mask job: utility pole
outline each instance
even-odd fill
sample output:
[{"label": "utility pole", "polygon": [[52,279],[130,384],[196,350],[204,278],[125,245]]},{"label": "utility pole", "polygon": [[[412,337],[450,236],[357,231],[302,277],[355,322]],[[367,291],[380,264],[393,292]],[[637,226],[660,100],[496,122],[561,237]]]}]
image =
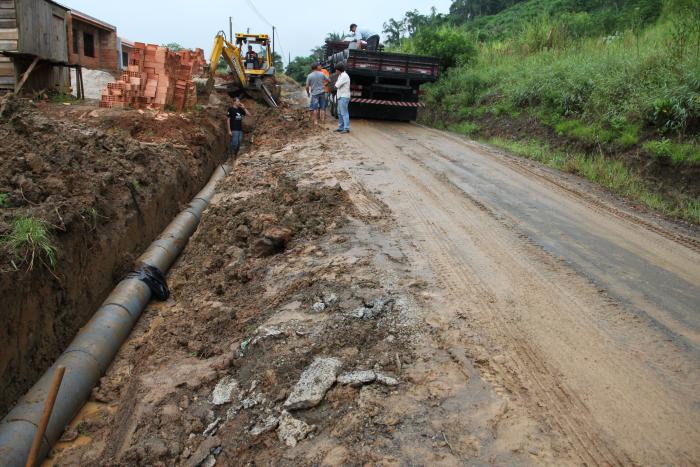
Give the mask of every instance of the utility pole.
[{"label": "utility pole", "polygon": [[276,30],[275,26],[272,26],[272,47],[273,59],[274,61],[275,47],[275,30]]},{"label": "utility pole", "polygon": [[229,20],[229,33],[230,31],[229,37],[229,41],[232,42],[233,42],[233,33],[232,22],[232,18],[230,15]]}]

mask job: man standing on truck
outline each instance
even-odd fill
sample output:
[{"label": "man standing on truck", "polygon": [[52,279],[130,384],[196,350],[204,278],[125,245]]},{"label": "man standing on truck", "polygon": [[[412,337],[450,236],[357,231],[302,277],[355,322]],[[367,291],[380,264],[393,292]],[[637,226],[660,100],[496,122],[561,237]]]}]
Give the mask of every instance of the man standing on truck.
[{"label": "man standing on truck", "polygon": [[[379,35],[371,31],[365,29],[359,30],[356,23],[350,25],[350,33],[351,48],[355,48],[365,49],[369,51],[376,51],[379,45],[380,37]],[[356,43],[355,47],[352,47],[352,42]]]},{"label": "man standing on truck", "polygon": [[227,118],[227,124],[228,134],[230,138],[229,151],[229,155],[237,156],[243,139],[243,129],[242,125],[243,117],[251,114],[242,103],[239,98],[234,98],[233,106],[228,109]]},{"label": "man standing on truck", "polygon": [[318,63],[314,63],[311,67],[311,73],[307,76],[306,87],[307,96],[310,97],[310,110],[312,113],[313,126],[318,126],[319,114],[320,116],[321,125],[325,123],[325,110],[326,106],[325,97],[325,85],[328,80],[324,74],[320,71],[321,65]]},{"label": "man standing on truck", "polygon": [[337,109],[339,125],[335,132],[344,133],[350,133],[349,104],[351,96],[350,85],[351,84],[349,75],[345,71],[345,67],[341,62],[335,66],[335,71],[340,73],[335,83],[335,88],[337,92]]}]

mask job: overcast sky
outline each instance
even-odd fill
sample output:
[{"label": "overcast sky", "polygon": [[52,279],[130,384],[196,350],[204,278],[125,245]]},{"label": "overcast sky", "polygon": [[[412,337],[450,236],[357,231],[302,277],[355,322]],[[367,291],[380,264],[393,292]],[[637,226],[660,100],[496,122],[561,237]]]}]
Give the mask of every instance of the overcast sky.
[{"label": "overcast sky", "polygon": [[[220,30],[228,31],[228,17],[233,16],[234,32],[244,32],[247,27],[252,31],[271,34],[271,28],[249,5],[249,0],[123,0],[116,1],[90,0],[57,0],[63,4],[116,26],[120,36],[132,41],[161,44],[176,42],[188,48],[202,47],[208,56],[215,34]],[[418,9],[422,13],[428,13],[433,5],[442,13],[447,12],[452,0],[363,0],[327,1],[251,0],[262,16],[279,30],[277,49],[283,55],[286,66],[288,56],[308,55],[311,48],[321,44],[328,32],[346,32],[351,21],[380,34],[383,22],[390,18],[401,18],[406,10]]]}]

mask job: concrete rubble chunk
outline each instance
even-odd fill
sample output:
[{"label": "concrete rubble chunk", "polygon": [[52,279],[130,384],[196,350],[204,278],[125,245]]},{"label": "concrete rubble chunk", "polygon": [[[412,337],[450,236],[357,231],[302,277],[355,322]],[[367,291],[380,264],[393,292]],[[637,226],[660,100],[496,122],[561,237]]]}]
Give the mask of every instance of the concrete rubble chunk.
[{"label": "concrete rubble chunk", "polygon": [[197,467],[211,455],[211,451],[222,445],[220,438],[216,437],[212,437],[204,440],[195,451],[188,459],[184,465],[187,467]]},{"label": "concrete rubble chunk", "polygon": [[328,389],[335,383],[337,374],[343,362],[336,358],[324,358],[318,357],[304,371],[285,402],[284,407],[290,410],[304,409],[316,406],[320,403]]},{"label": "concrete rubble chunk", "polygon": [[250,434],[254,436],[258,436],[273,430],[279,425],[279,418],[271,415],[265,420],[261,423],[256,424],[250,431]]},{"label": "concrete rubble chunk", "polygon": [[241,407],[244,409],[249,409],[259,404],[262,404],[265,400],[265,399],[262,393],[257,393],[242,400],[241,403]]},{"label": "concrete rubble chunk", "polygon": [[254,345],[264,339],[274,337],[284,336],[284,330],[276,328],[270,327],[260,326],[256,331],[256,335],[250,343],[250,345]]},{"label": "concrete rubble chunk", "polygon": [[312,312],[317,313],[319,313],[325,310],[326,306],[324,302],[317,302],[312,305]]},{"label": "concrete rubble chunk", "polygon": [[216,459],[214,455],[210,454],[205,459],[200,465],[202,467],[211,467],[215,466],[216,462]]},{"label": "concrete rubble chunk", "polygon": [[277,431],[278,439],[290,447],[294,447],[298,442],[306,437],[313,429],[313,427],[302,421],[291,416],[287,411],[283,411],[280,417]]},{"label": "concrete rubble chunk", "polygon": [[365,306],[357,308],[350,313],[356,318],[367,320],[378,318],[380,315],[393,309],[394,300],[390,298],[377,298]]},{"label": "concrete rubble chunk", "polygon": [[203,436],[211,436],[215,435],[218,429],[218,427],[222,420],[221,418],[217,417],[214,421],[207,426],[203,433]]},{"label": "concrete rubble chunk", "polygon": [[391,377],[378,372],[376,372],[376,381],[387,386],[396,386],[400,383],[399,382],[396,378]]},{"label": "concrete rubble chunk", "polygon": [[220,379],[212,392],[211,401],[213,405],[221,405],[229,403],[233,400],[235,395],[239,390],[237,381],[232,376],[228,375]]},{"label": "concrete rubble chunk", "polygon": [[365,370],[361,371],[357,371],[345,373],[337,377],[337,383],[353,386],[359,386],[370,383],[374,382],[377,377],[373,370]]}]

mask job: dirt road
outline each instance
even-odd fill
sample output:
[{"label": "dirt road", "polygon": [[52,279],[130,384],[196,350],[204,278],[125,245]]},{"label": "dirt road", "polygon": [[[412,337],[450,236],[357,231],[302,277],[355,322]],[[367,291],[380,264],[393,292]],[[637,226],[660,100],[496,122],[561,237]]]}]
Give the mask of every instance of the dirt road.
[{"label": "dirt road", "polygon": [[466,345],[477,360],[483,348],[490,357],[481,375],[525,407],[527,413],[558,434],[583,463],[602,464],[637,462],[648,464],[688,464],[700,460],[700,414],[698,410],[700,348],[700,245],[697,238],[634,214],[599,195],[585,183],[465,141],[453,135],[413,125],[357,122],[353,126],[352,143],[363,165],[347,164],[354,178],[390,207],[402,234],[416,246],[407,250],[409,256],[434,276],[438,306],[426,317],[444,334],[446,346],[460,348]]},{"label": "dirt road", "polygon": [[[285,115],[266,115],[267,128],[222,183],[198,230],[169,275],[171,299],[150,305],[86,406],[55,449],[48,465],[402,465],[529,464],[568,465],[693,464],[700,460],[699,367],[700,249],[696,234],[633,211],[585,182],[418,125],[355,121],[349,136],[313,128],[301,111],[285,110]],[[299,404],[299,393],[309,388],[312,395]]]}]

